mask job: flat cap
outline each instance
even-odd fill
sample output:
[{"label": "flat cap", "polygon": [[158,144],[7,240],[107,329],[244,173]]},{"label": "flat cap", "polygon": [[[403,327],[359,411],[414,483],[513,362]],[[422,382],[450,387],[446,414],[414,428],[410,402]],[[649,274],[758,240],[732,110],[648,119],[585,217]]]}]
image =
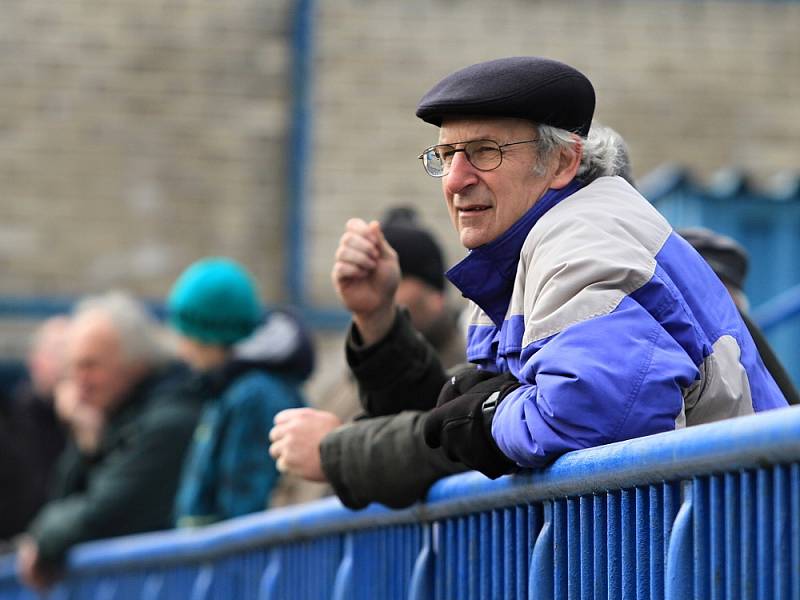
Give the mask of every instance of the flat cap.
[{"label": "flat cap", "polygon": [[574,132],[584,137],[588,134],[595,106],[595,95],[593,87],[587,77],[573,67],[557,61],[541,57],[509,57],[475,64],[452,73],[443,79],[424,95],[417,106],[416,115],[423,120],[440,127],[444,117],[451,116],[512,117],[525,119]]},{"label": "flat cap", "polygon": [[709,264],[717,275],[722,281],[739,289],[743,290],[749,264],[748,254],[744,247],[732,238],[703,227],[689,227],[676,230],[677,233],[693,246],[697,251]]}]

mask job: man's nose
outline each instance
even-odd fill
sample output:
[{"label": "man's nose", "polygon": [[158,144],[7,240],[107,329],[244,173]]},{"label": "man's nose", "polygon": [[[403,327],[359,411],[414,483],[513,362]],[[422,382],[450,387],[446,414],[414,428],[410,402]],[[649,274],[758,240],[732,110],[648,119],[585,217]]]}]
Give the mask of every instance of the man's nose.
[{"label": "man's nose", "polygon": [[444,179],[444,184],[446,191],[452,194],[462,193],[468,186],[475,184],[478,180],[477,171],[467,158],[466,153],[462,152],[457,152],[453,157],[449,172]]}]

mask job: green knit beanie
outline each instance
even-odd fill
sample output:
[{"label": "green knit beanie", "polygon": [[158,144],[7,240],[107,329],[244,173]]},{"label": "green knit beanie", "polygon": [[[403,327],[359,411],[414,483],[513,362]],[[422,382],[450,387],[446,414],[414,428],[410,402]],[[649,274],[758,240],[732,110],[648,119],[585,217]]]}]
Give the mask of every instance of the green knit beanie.
[{"label": "green knit beanie", "polygon": [[230,345],[250,335],[263,318],[263,308],[259,300],[254,280],[244,268],[230,259],[216,257],[203,259],[189,266],[177,279],[170,292],[167,304],[169,324],[186,337],[210,344]]}]

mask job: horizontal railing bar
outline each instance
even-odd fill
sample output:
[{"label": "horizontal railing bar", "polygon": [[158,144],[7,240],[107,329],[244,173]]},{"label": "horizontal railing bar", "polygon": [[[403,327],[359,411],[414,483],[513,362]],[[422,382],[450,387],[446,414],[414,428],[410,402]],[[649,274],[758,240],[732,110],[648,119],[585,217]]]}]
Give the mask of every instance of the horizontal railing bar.
[{"label": "horizontal railing bar", "polygon": [[[710,474],[735,471],[800,460],[800,406],[655,435],[565,454],[546,469],[526,472],[492,481],[475,471],[446,478],[433,486],[425,503],[403,510],[391,510],[375,504],[362,511],[349,511],[333,498],[256,514],[196,530],[177,530],[117,538],[79,545],[69,556],[69,569],[74,573],[103,571],[204,560],[253,548],[303,540],[359,529],[429,520],[557,498],[594,494]],[[0,581],[13,576],[13,560],[0,560]]]}]

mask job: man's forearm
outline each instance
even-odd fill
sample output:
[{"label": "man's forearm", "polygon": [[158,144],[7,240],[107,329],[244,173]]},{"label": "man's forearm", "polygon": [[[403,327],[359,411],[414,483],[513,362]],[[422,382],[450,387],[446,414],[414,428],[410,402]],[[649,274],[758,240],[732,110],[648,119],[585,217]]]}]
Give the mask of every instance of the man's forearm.
[{"label": "man's forearm", "polygon": [[348,363],[358,383],[361,403],[368,416],[379,416],[399,413],[404,410],[427,410],[433,408],[442,385],[446,380],[446,375],[434,349],[412,326],[406,312],[397,310],[390,331],[378,343],[368,346],[364,344],[357,329],[352,328],[347,341],[346,352]]},{"label": "man's forearm", "polygon": [[424,413],[416,411],[408,411],[401,414],[357,421],[332,432],[324,438],[320,448],[323,470],[343,504],[354,509],[362,508],[373,502],[379,502],[393,508],[403,508],[423,499],[429,488],[434,482],[445,476],[466,470],[465,466],[447,459],[442,450],[433,450],[425,444],[421,430]]}]

